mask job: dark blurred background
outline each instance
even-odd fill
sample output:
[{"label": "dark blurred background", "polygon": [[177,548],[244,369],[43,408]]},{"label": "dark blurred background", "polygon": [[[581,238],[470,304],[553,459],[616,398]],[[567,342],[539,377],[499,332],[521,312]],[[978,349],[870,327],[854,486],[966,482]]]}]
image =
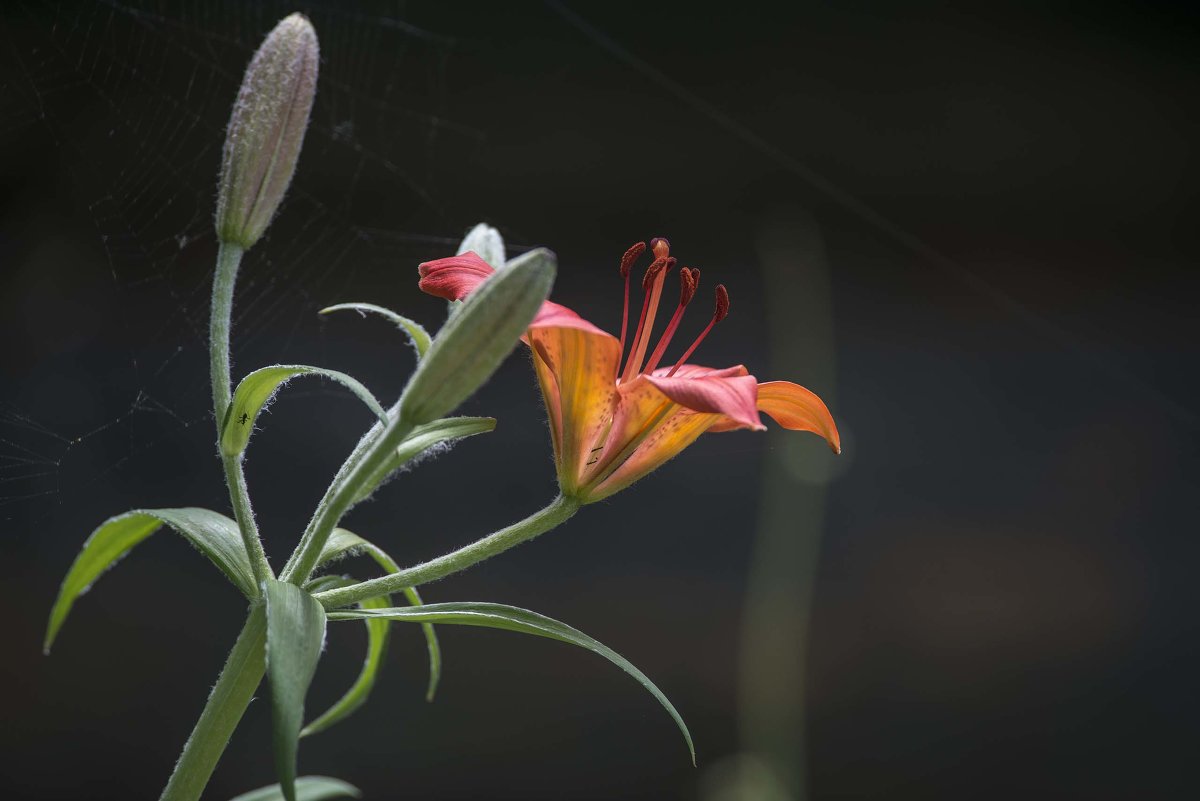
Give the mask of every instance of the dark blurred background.
[{"label": "dark blurred background", "polygon": [[[157,795],[239,628],[243,602],[205,560],[168,532],[146,541],[78,604],[50,658],[39,651],[44,622],[61,577],[87,534],[104,518],[133,507],[198,505],[227,510],[209,416],[205,340],[215,240],[210,225],[223,128],[245,64],[264,34],[290,10],[310,13],[322,41],[321,80],[313,121],[288,204],[245,263],[236,303],[235,374],[272,362],[314,363],[354,373],[389,403],[411,370],[411,352],[384,322],[314,314],[332,301],[372,300],[437,326],[445,306],[417,292],[415,264],[445,254],[480,219],[500,228],[513,253],[544,244],[560,256],[555,297],[610,330],[620,323],[619,255],[632,241],[665,234],[681,259],[730,287],[734,309],[697,358],[807,385],[829,400],[847,447],[837,460],[811,435],[737,433],[706,437],[661,471],[540,540],[427,589],[427,600],[494,600],[528,607],[571,623],[617,649],[657,681],[691,724],[700,760],[695,770],[669,718],[633,681],[593,654],[514,634],[442,626],[446,670],[437,702],[423,702],[424,654],[418,630],[399,627],[373,702],[345,723],[302,744],[301,772],[341,776],[373,798],[520,799],[1177,798],[1196,794],[1197,414],[1196,402],[1197,14],[1172,4],[952,8],[906,4],[697,6],[620,3],[17,3],[0,17],[0,341],[0,507],[7,630],[0,763],[7,798],[151,798]],[[536,510],[556,492],[541,404],[525,355],[518,352],[465,410],[498,417],[499,427],[393,483],[346,522],[407,564],[436,555]],[[327,481],[370,418],[345,392],[303,382],[284,391],[252,444],[247,470],[269,553],[282,562]],[[209,789],[216,800],[271,781],[268,708],[254,704]],[[309,699],[313,714],[341,693],[361,662],[361,627],[337,626]]]}]

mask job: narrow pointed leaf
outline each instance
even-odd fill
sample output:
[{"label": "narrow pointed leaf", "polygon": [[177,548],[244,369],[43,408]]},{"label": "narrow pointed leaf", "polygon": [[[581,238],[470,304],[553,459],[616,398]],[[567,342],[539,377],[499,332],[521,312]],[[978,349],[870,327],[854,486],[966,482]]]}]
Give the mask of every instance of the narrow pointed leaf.
[{"label": "narrow pointed leaf", "polygon": [[366,387],[349,375],[336,371],[301,365],[274,365],[256,370],[242,379],[235,392],[223,424],[221,440],[221,450],[225,455],[236,456],[245,450],[259,414],[283,384],[298,376],[307,375],[318,375],[340,383],[349,389],[384,423],[388,422],[386,412]]},{"label": "narrow pointed leaf", "polygon": [[[386,655],[390,626],[387,620],[368,619],[364,621],[367,629],[368,647],[363,666],[358,677],[346,693],[327,710],[303,728],[300,733],[301,738],[322,732],[349,716],[365,703],[373,687],[381,665]],[[382,596],[361,602],[359,607],[365,609],[390,607],[390,596]],[[345,586],[354,581],[349,579],[342,579],[341,584]]]},{"label": "narrow pointed leaf", "polygon": [[692,760],[695,765],[695,750],[689,730],[676,709],[661,691],[639,670],[616,652],[589,636],[565,624],[531,611],[502,604],[475,602],[428,604],[419,608],[408,608],[344,610],[328,613],[328,620],[359,620],[377,618],[410,622],[434,622],[495,628],[545,637],[585,648],[604,657],[634,678],[659,701],[675,722],[686,741]]},{"label": "narrow pointed leaf", "polygon": [[407,333],[411,343],[417,353],[418,361],[423,358],[431,343],[431,337],[421,325],[412,320],[386,308],[373,304],[356,302],[338,304],[321,309],[319,314],[326,314],[334,311],[347,310],[354,310],[363,315],[370,313],[377,314],[389,320]]},{"label": "narrow pointed leaf", "polygon": [[[387,553],[372,543],[345,529],[337,528],[332,534],[321,554],[318,566],[360,553],[368,555],[388,574],[399,572],[399,566]],[[433,701],[440,680],[441,668],[441,655],[440,646],[434,627],[429,623],[422,623],[421,627],[426,640],[429,663],[429,679],[426,695],[426,701]],[[424,604],[416,588],[405,588],[403,593],[410,606],[417,607]],[[390,605],[390,601],[381,607],[374,604],[360,604],[364,608],[385,608]]]},{"label": "narrow pointed leaf", "polygon": [[[361,798],[361,793],[356,787],[338,779],[321,776],[305,776],[297,779],[295,783],[295,796],[298,801],[323,801],[340,798]],[[285,797],[280,785],[276,784],[250,791],[235,797],[230,801],[283,801]]]},{"label": "narrow pointed leaf", "polygon": [[271,687],[274,749],[276,772],[284,798],[288,801],[297,801],[295,788],[298,740],[303,721],[304,700],[318,663],[325,636],[326,616],[319,603],[303,590],[286,582],[267,580],[264,584],[267,618],[267,672]]},{"label": "narrow pointed leaf", "polygon": [[212,561],[247,598],[258,596],[253,572],[246,555],[236,522],[221,514],[203,508],[179,508],[175,509],[136,510],[108,519],[90,535],[65,578],[51,612],[44,644],[47,653],[76,599],[88,590],[94,581],[132,549],[165,524],[180,534]]},{"label": "narrow pointed leaf", "polygon": [[414,428],[397,449],[390,459],[385,463],[359,487],[355,503],[365,500],[391,475],[421,455],[439,450],[446,450],[460,439],[494,430],[497,420],[487,417],[452,417],[438,420]]}]

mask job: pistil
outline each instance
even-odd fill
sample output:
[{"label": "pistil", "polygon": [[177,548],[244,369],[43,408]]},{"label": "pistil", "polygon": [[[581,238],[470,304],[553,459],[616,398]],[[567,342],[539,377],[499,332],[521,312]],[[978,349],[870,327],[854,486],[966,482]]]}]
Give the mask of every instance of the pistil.
[{"label": "pistil", "polygon": [[620,262],[620,273],[624,281],[624,295],[619,352],[623,354],[625,346],[629,312],[629,295],[630,275],[632,266],[645,250],[647,245],[643,242],[638,242],[629,248],[623,255]]},{"label": "pistil", "polygon": [[680,273],[680,298],[679,303],[659,342],[642,372],[647,373],[652,373],[661,360],[682,318],[685,309],[692,299],[697,291],[699,279],[699,270],[694,268],[682,267]]}]

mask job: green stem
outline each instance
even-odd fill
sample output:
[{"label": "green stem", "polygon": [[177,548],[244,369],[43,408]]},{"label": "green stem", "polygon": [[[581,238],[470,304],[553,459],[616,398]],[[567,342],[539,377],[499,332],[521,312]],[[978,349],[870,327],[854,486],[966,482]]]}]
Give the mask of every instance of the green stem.
[{"label": "green stem", "polygon": [[274,578],[274,573],[267,559],[256,524],[250,502],[241,456],[230,456],[222,455],[222,460],[235,518],[255,576],[256,585],[260,587],[268,578]]},{"label": "green stem", "polygon": [[350,586],[317,593],[313,596],[327,609],[341,608],[366,599],[421,585],[460,571],[535,537],[561,524],[574,515],[581,505],[574,497],[560,495],[548,506],[523,520],[446,555],[392,574]]},{"label": "green stem", "polygon": [[195,801],[199,799],[221,756],[261,681],[265,671],[266,617],[263,604],[256,604],[252,609],[200,716],[160,797],[160,801]]},{"label": "green stem", "polygon": [[[222,242],[219,247],[213,289],[210,323],[210,369],[218,448],[226,415],[231,401],[230,338],[233,295],[238,271],[244,250],[236,244]],[[258,585],[274,575],[265,554],[253,515],[243,469],[240,457],[222,456],[224,472],[236,521]]]},{"label": "green stem", "polygon": [[231,401],[230,352],[230,335],[233,295],[238,271],[244,250],[236,244],[222,242],[219,246],[213,289],[210,322],[210,369],[214,410],[218,441],[221,435],[225,416]]},{"label": "green stem", "polygon": [[282,571],[280,579],[300,586],[306,581],[317,564],[322,550],[334,528],[356,499],[360,487],[383,466],[414,426],[402,418],[394,417],[396,412],[394,408],[389,414],[394,419],[381,430],[378,425],[366,434],[338,472],[317,507],[298,545]]}]

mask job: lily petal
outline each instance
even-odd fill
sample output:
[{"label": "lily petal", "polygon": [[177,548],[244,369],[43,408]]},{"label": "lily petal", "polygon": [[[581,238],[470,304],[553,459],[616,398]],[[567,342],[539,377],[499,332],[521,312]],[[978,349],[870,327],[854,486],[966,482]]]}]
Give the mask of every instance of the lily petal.
[{"label": "lily petal", "polygon": [[[644,386],[659,399],[657,404],[648,396],[637,412],[625,408],[624,430],[636,429],[636,423],[640,422],[642,430],[635,434],[632,441],[636,444],[610,456],[606,469],[594,475],[592,480],[603,477],[587,490],[588,502],[600,500],[627,487],[680,453],[717,422],[726,419],[722,415],[691,412],[670,401],[646,381]],[[616,433],[616,421],[611,439],[621,443],[621,436]],[[623,397],[622,407],[627,406]]]},{"label": "lily petal", "polygon": [[758,388],[758,409],[766,413],[785,428],[816,433],[825,439],[836,454],[841,452],[840,437],[835,423],[826,405],[816,394],[801,386],[788,381],[774,381],[760,384]]},{"label": "lily petal", "polygon": [[574,328],[596,335],[606,337],[613,340],[614,344],[619,344],[614,337],[583,318],[571,309],[550,301],[545,301],[534,319],[530,324],[530,329],[543,328]]},{"label": "lily petal", "polygon": [[749,375],[744,367],[739,365],[731,368],[701,372],[705,368],[697,368],[683,374],[683,369],[673,377],[649,375],[645,378],[668,398],[683,407],[696,412],[724,415],[739,426],[759,430],[765,429],[759,417],[757,401],[758,383],[754,377]]},{"label": "lily petal", "polygon": [[573,492],[579,488],[588,462],[594,457],[593,449],[602,441],[617,406],[618,394],[614,380],[621,354],[618,340],[574,315],[581,325],[532,326],[527,336],[534,355],[534,362],[549,414],[558,467],[560,484],[565,492]]},{"label": "lily petal", "polygon": [[644,375],[618,387],[619,402],[611,428],[606,437],[607,446],[585,476],[586,492],[589,502],[601,499],[625,488],[678,454],[715,425],[762,428],[754,403],[757,383],[741,365],[721,370],[690,366],[684,378]]}]

